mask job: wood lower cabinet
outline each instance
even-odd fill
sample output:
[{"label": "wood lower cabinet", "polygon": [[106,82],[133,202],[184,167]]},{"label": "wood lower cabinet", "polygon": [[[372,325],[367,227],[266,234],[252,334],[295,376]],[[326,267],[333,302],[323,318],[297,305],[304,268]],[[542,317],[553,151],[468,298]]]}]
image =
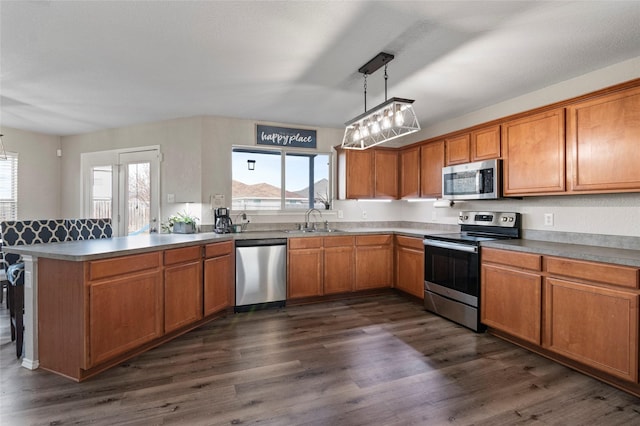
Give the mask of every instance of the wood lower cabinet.
[{"label": "wood lower cabinet", "polygon": [[234,296],[235,282],[235,265],[234,244],[231,240],[226,242],[209,244],[204,247],[204,254],[203,303],[203,311],[206,316],[222,311],[235,304]]},{"label": "wood lower cabinet", "polygon": [[164,320],[163,299],[162,252],[155,252],[143,254],[88,262],[89,275],[94,280],[87,282],[88,304],[85,308],[85,314],[88,321],[85,339],[85,358],[82,368],[87,369],[106,361],[162,336]]},{"label": "wood lower cabinet", "polygon": [[432,142],[421,146],[420,159],[421,163],[420,188],[420,193],[421,197],[442,197],[442,169],[445,164],[445,143],[442,139],[441,141]]},{"label": "wood lower cabinet", "polygon": [[401,236],[396,236],[395,261],[395,288],[422,299],[424,298],[424,246],[421,238],[417,238]]},{"label": "wood lower cabinet", "polygon": [[305,238],[290,238],[288,242],[287,277],[288,275],[287,296],[288,299],[302,298],[306,297],[319,296],[323,294],[322,288],[323,272],[323,237],[309,237]]},{"label": "wood lower cabinet", "polygon": [[201,319],[203,315],[202,304],[202,248],[197,246],[168,250],[164,252],[164,329],[165,333],[172,331]]},{"label": "wood lower cabinet", "polygon": [[553,278],[547,278],[545,284],[545,331],[544,346],[550,350],[594,368],[635,383],[638,381],[638,293],[595,286]]},{"label": "wood lower cabinet", "polygon": [[356,236],[355,271],[355,290],[361,290],[377,288],[392,287],[393,281],[393,239],[392,235],[366,235],[362,236]]},{"label": "wood lower cabinet", "polygon": [[323,294],[334,294],[352,292],[354,289],[354,264],[355,258],[354,237],[350,236],[337,236],[333,237],[324,237],[323,278]]},{"label": "wood lower cabinet", "polygon": [[517,196],[560,193],[565,191],[565,111],[563,107],[554,110],[529,116],[512,121],[507,122],[502,125],[502,144],[504,160],[503,189],[504,195]]},{"label": "wood lower cabinet", "polygon": [[567,109],[567,139],[570,155],[570,190],[580,192],[620,192],[640,190],[640,173],[638,147],[640,139],[640,88],[631,89],[572,105]]},{"label": "wood lower cabinet", "polygon": [[620,387],[639,394],[640,294],[640,270],[633,267],[508,251],[486,248],[482,248],[481,310],[482,322],[494,329],[519,339],[522,345]]},{"label": "wood lower cabinet", "polygon": [[541,345],[542,295],[541,257],[536,255],[483,248],[482,253],[481,282],[481,322],[488,326],[508,333],[529,342]]}]

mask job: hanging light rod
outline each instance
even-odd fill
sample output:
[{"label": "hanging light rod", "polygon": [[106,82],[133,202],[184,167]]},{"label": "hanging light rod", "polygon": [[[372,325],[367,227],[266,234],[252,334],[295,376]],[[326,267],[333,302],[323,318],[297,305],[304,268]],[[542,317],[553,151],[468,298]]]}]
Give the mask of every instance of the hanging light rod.
[{"label": "hanging light rod", "polygon": [[[364,75],[364,113],[345,123],[346,128],[341,148],[362,150],[420,130],[420,126],[412,106],[413,100],[393,97],[387,100],[387,64],[394,59],[394,55],[385,52],[381,52],[357,70]],[[385,101],[368,111],[366,106],[367,82],[367,76],[381,68],[385,66]]]}]

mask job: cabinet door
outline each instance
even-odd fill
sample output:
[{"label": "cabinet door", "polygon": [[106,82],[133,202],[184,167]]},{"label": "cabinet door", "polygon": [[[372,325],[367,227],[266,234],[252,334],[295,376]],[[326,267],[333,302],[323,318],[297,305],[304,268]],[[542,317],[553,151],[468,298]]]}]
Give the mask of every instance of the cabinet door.
[{"label": "cabinet door", "polygon": [[547,277],[545,287],[545,333],[544,346],[555,352],[626,380],[638,382],[638,297],[637,293],[607,289]]},{"label": "cabinet door", "polygon": [[505,123],[502,128],[502,137],[504,153],[504,194],[512,196],[521,195],[563,192],[565,188],[565,141],[564,108],[546,112]]},{"label": "cabinet door", "polygon": [[400,185],[399,196],[402,198],[416,198],[420,196],[420,147],[415,147],[400,152],[399,163],[399,179]]},{"label": "cabinet door", "polygon": [[574,105],[568,108],[568,121],[567,138],[571,154],[571,189],[575,191],[628,191],[640,189],[640,173],[638,147],[640,139],[640,87]]},{"label": "cabinet door", "polygon": [[422,197],[441,197],[442,193],[442,168],[444,167],[445,155],[445,145],[444,141],[437,141],[421,146],[421,167],[420,188]]},{"label": "cabinet door", "polygon": [[385,150],[375,150],[374,153],[375,178],[374,183],[375,187],[374,192],[374,197],[384,199],[398,199],[398,156],[397,151]]},{"label": "cabinet door", "polygon": [[201,262],[199,261],[167,267],[164,273],[164,304],[165,308],[164,323],[164,329],[166,333],[194,322],[202,318],[202,270]]},{"label": "cabinet door", "polygon": [[395,287],[400,290],[413,295],[422,299],[424,298],[424,250],[421,239],[412,239],[406,238],[406,240],[417,240],[418,245],[414,247],[410,247],[398,245],[396,249],[396,274]]},{"label": "cabinet door", "polygon": [[501,158],[501,147],[500,126],[496,125],[471,132],[470,151],[471,149],[471,161],[479,161],[498,158]]},{"label": "cabinet door", "polygon": [[481,275],[481,322],[489,326],[525,340],[540,345],[541,343],[541,322],[542,290],[541,275],[490,265],[483,265]]},{"label": "cabinet door", "polygon": [[162,275],[160,271],[153,271],[134,275],[130,275],[93,283],[89,285],[89,331],[88,368],[135,348],[162,335],[164,317],[163,313],[162,280]]},{"label": "cabinet door", "polygon": [[461,164],[470,162],[470,134],[465,134],[446,140],[446,164],[448,165]]},{"label": "cabinet door", "polygon": [[324,272],[323,289],[324,294],[332,294],[349,292],[353,291],[354,259],[354,245],[341,247],[329,247],[324,249]]},{"label": "cabinet door", "polygon": [[346,150],[346,168],[345,173],[346,195],[346,199],[373,198],[374,194],[374,173],[373,150],[360,151],[352,150]]},{"label": "cabinet door", "polygon": [[322,295],[323,260],[323,252],[322,248],[313,248],[311,249],[289,250],[287,267],[288,271],[288,279],[287,292],[288,298],[298,298],[316,296]]},{"label": "cabinet door", "polygon": [[234,304],[233,295],[235,286],[234,277],[234,258],[230,252],[204,260],[204,315],[206,316],[221,311]]},{"label": "cabinet door", "polygon": [[[374,288],[391,287],[393,278],[393,249],[390,236],[374,236],[381,238],[388,239],[389,244],[366,245],[356,245],[355,290],[361,290]],[[364,241],[368,241],[363,237],[357,237],[357,240]]]}]

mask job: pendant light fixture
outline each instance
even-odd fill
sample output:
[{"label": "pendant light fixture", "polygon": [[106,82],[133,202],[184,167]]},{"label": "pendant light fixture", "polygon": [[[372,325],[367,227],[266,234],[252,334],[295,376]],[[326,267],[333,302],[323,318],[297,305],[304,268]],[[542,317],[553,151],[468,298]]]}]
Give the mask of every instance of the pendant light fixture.
[{"label": "pendant light fixture", "polygon": [[[394,55],[382,51],[358,70],[364,77],[364,113],[345,123],[346,128],[341,148],[362,150],[420,130],[420,126],[412,106],[413,100],[395,97],[387,100],[387,63],[394,59]],[[384,65],[385,69],[384,79],[385,83],[385,101],[368,111],[366,105],[367,77]]]}]

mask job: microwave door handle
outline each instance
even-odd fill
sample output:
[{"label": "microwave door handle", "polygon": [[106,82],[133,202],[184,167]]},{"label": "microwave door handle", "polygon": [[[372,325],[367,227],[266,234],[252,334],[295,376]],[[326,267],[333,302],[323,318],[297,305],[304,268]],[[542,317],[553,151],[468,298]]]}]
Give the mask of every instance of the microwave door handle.
[{"label": "microwave door handle", "polygon": [[476,193],[478,194],[482,194],[484,189],[483,187],[482,172],[479,170],[477,170],[476,173]]}]

